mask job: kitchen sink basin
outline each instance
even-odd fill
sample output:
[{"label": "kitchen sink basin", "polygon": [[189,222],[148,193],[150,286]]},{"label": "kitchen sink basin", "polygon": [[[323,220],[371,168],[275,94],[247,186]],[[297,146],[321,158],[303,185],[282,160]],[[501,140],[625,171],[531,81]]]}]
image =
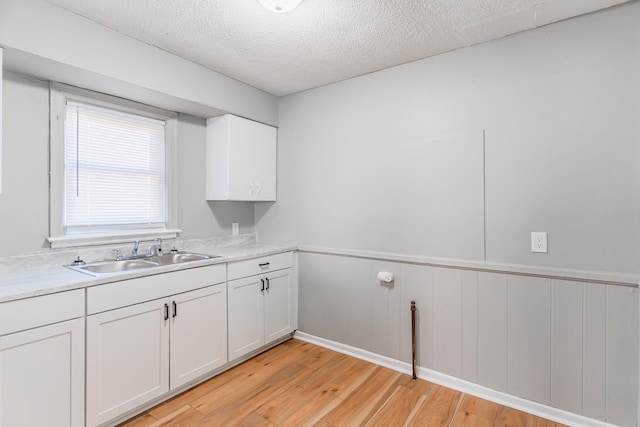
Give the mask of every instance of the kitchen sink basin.
[{"label": "kitchen sink basin", "polygon": [[132,259],[117,260],[96,262],[84,264],[74,264],[67,267],[93,276],[99,276],[104,274],[119,273],[133,270],[146,269],[161,266],[171,265],[219,257],[220,256],[181,252],[173,252],[164,254]]},{"label": "kitchen sink basin", "polygon": [[121,272],[154,267],[159,265],[158,263],[140,259],[136,260],[131,260],[109,261],[99,262],[82,265],[78,265],[70,266],[72,269],[94,275]]},{"label": "kitchen sink basin", "polygon": [[160,265],[166,265],[177,264],[186,262],[203,260],[217,257],[218,256],[213,256],[201,254],[180,252],[176,253],[168,253],[160,255],[151,256],[144,259],[156,263]]}]

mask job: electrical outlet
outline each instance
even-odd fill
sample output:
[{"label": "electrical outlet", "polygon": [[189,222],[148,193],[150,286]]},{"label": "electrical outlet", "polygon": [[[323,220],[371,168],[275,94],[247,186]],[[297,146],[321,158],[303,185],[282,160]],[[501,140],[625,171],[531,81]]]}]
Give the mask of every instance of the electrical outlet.
[{"label": "electrical outlet", "polygon": [[548,253],[547,246],[547,232],[531,232],[531,251],[539,253]]},{"label": "electrical outlet", "polygon": [[232,223],[232,235],[239,235],[239,223]]}]

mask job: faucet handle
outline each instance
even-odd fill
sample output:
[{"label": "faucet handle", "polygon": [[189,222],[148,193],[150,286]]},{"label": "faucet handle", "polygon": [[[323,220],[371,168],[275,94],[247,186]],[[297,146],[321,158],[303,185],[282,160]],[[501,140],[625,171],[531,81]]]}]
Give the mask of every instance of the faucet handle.
[{"label": "faucet handle", "polygon": [[134,245],[132,251],[132,255],[136,256],[137,255],[140,242],[139,240],[135,240]]},{"label": "faucet handle", "polygon": [[120,250],[118,249],[112,249],[112,253],[114,253],[114,260],[117,261],[121,260],[122,258],[122,254]]}]

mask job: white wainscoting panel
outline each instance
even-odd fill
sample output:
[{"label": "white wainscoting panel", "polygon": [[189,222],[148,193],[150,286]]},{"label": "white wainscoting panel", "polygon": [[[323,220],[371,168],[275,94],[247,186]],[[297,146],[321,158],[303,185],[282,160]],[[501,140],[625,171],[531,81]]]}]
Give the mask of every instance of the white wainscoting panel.
[{"label": "white wainscoting panel", "polygon": [[433,349],[434,357],[433,364],[430,368],[443,373],[460,378],[462,374],[462,270],[435,267],[434,274],[433,300],[434,304],[433,333]]},{"label": "white wainscoting panel", "polygon": [[563,280],[552,280],[551,293],[551,405],[576,413],[582,413],[583,407],[583,283]]},{"label": "white wainscoting panel", "polygon": [[[370,350],[378,354],[400,360],[401,318],[400,314],[401,292],[401,271],[400,264],[375,261],[370,261],[369,283],[372,304],[370,314],[370,319],[372,343]],[[390,283],[382,282],[377,279],[377,274],[382,271],[394,273],[395,280]]]},{"label": "white wainscoting panel", "polygon": [[510,275],[508,281],[508,393],[545,404],[550,404],[550,334],[550,279],[524,276],[516,276]]},{"label": "white wainscoting panel", "polygon": [[590,283],[584,283],[583,327],[583,337],[584,341],[583,348],[583,415],[602,420],[606,419],[606,314],[606,287],[598,284]]},{"label": "white wainscoting panel", "polygon": [[607,421],[613,424],[626,426],[636,424],[637,412],[633,409],[638,403],[638,301],[638,289],[614,286],[609,286],[607,290],[606,355],[607,364],[606,369],[606,395]]},{"label": "white wainscoting panel", "polygon": [[[299,322],[301,332],[377,355],[390,366],[411,366],[411,300],[416,302],[418,366],[436,375],[477,384],[478,390],[491,390],[533,402],[550,414],[560,410],[625,427],[636,426],[638,398],[638,288],[520,274],[479,271],[469,268],[458,268],[336,254],[299,253],[300,269],[299,291],[300,295]],[[391,271],[395,277],[394,283],[382,283],[376,278],[378,271]]]},{"label": "white wainscoting panel", "polygon": [[[372,290],[373,285],[369,275],[370,263],[365,260],[357,259],[350,262],[339,259],[335,265],[336,273],[344,280],[341,284],[344,289],[333,289],[337,296],[343,299],[340,303],[346,310],[338,314],[332,313],[336,317],[333,321],[339,323],[340,333],[345,337],[343,342],[368,350],[372,349],[373,332],[371,320],[373,307]],[[329,261],[327,267],[332,269],[334,264]],[[332,272],[328,271],[330,278]]]},{"label": "white wainscoting panel", "polygon": [[503,274],[479,272],[478,285],[478,384],[500,391],[507,392],[507,297],[508,276]]},{"label": "white wainscoting panel", "polygon": [[478,382],[478,271],[463,270],[462,319],[462,379],[476,383]]}]

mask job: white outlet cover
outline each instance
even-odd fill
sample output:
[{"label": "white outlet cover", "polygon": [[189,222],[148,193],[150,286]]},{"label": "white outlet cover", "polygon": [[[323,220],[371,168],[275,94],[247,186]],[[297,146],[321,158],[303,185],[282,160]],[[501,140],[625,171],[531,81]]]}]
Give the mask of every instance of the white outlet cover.
[{"label": "white outlet cover", "polygon": [[531,251],[538,253],[548,253],[547,246],[547,232],[531,232]]},{"label": "white outlet cover", "polygon": [[232,235],[239,235],[239,223],[232,223]]}]

